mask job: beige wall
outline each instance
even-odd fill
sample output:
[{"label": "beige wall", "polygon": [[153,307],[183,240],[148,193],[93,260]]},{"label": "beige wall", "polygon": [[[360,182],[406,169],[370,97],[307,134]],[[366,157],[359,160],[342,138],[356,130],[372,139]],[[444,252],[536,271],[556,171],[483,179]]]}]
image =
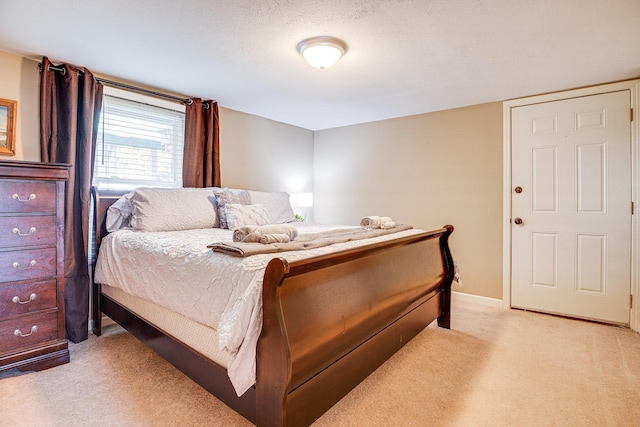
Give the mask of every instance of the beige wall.
[{"label": "beige wall", "polygon": [[502,103],[492,103],[315,132],[314,141],[314,213],[316,222],[356,224],[365,215],[387,215],[400,222],[428,229],[438,228],[446,224],[454,224],[455,231],[451,238],[452,252],[460,267],[464,286],[460,289],[454,284],[454,290],[494,298],[502,298]]},{"label": "beige wall", "polygon": [[262,191],[286,191],[292,193],[303,191],[312,191],[313,169],[313,131],[256,116],[220,107],[221,175],[222,185],[233,188],[243,188]]},{"label": "beige wall", "polygon": [[0,155],[0,160],[21,160],[40,161],[39,140],[39,114],[38,110],[39,90],[39,74],[36,62],[16,55],[0,51],[0,98],[9,99],[18,101],[18,105],[16,141],[16,156]]}]

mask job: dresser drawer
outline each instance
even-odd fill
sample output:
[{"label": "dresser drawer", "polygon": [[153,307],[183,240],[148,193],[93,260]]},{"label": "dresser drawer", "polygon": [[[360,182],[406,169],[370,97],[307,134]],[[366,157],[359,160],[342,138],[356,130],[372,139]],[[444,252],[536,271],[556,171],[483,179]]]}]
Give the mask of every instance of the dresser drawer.
[{"label": "dresser drawer", "polygon": [[31,315],[14,318],[0,322],[0,353],[7,354],[14,350],[56,339],[58,334],[57,327],[57,311],[53,310],[52,311],[41,313],[35,313]]},{"label": "dresser drawer", "polygon": [[0,248],[22,247],[26,246],[45,245],[50,245],[52,246],[56,244],[56,216],[9,216],[7,217],[0,217]]},{"label": "dresser drawer", "polygon": [[56,248],[46,248],[42,249],[19,250],[13,251],[4,251],[0,252],[0,282],[5,282],[52,277],[56,277]]},{"label": "dresser drawer", "polygon": [[34,282],[15,284],[0,284],[0,318],[19,315],[37,311],[56,307],[57,299],[56,290],[56,280],[47,280],[49,281]]},{"label": "dresser drawer", "polygon": [[30,181],[8,181],[0,181],[0,213],[24,213],[35,212],[56,213],[56,182]]}]

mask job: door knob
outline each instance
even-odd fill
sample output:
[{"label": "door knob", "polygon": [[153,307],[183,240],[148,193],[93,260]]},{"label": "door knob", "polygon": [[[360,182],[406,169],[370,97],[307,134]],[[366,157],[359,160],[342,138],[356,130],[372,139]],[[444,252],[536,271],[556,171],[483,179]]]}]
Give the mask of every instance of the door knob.
[{"label": "door knob", "polygon": [[516,218],[515,217],[514,222],[517,225],[521,225],[523,224],[523,220],[520,218]]},{"label": "door knob", "polygon": [[522,193],[523,190],[522,187],[518,186],[514,189],[515,192],[519,194]]}]

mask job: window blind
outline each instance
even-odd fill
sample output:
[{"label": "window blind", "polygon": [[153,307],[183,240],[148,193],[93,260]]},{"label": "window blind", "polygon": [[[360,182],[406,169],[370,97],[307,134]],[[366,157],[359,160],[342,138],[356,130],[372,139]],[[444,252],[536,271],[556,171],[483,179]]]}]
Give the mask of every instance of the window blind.
[{"label": "window blind", "polygon": [[184,107],[176,103],[176,107],[182,111],[105,93],[99,127],[96,149],[93,185],[103,189],[131,189],[141,186],[168,187],[182,187],[182,162],[184,142]]}]

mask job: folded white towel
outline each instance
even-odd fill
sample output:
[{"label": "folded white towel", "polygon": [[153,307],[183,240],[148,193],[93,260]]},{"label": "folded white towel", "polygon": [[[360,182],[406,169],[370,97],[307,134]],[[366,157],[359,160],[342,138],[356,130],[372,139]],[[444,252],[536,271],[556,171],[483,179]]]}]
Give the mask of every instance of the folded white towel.
[{"label": "folded white towel", "polygon": [[261,237],[265,235],[269,235],[284,234],[288,236],[290,241],[295,239],[298,235],[298,231],[296,227],[290,224],[268,224],[270,225],[257,226],[253,225],[245,226],[234,229],[233,234],[233,242],[260,242]]},{"label": "folded white towel", "polygon": [[394,228],[396,224],[390,217],[382,216],[366,216],[361,220],[360,225],[362,228],[371,229],[387,229]]},{"label": "folded white towel", "polygon": [[287,234],[265,234],[267,235],[262,235],[260,239],[260,243],[264,244],[281,243],[289,243],[290,241],[290,236]]}]

